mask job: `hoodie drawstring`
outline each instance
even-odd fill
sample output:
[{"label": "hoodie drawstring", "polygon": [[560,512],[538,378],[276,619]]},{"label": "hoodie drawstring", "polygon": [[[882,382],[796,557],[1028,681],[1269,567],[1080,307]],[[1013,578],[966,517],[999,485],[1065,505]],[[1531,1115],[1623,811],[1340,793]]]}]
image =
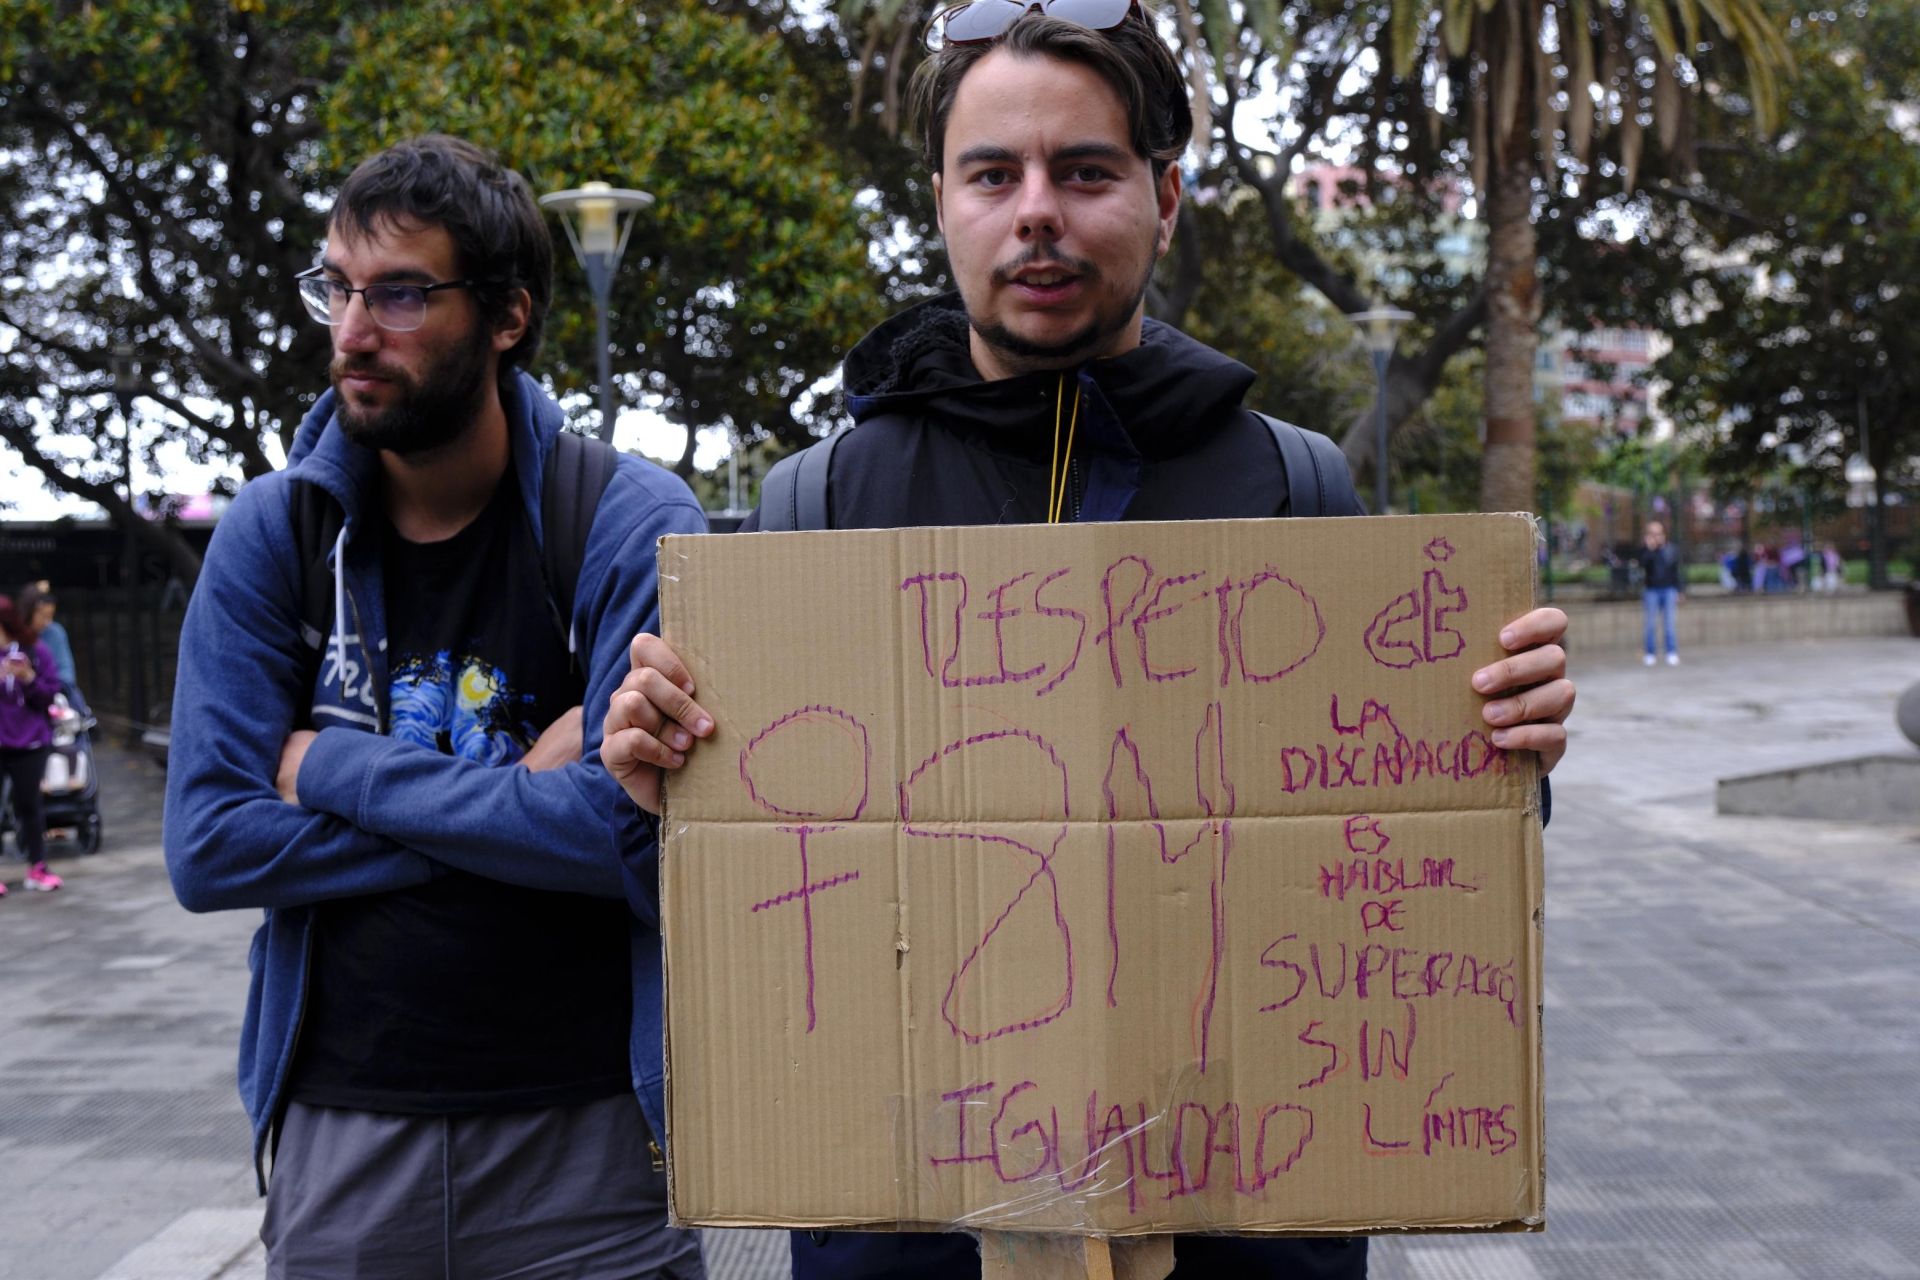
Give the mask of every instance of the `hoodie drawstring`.
[{"label": "hoodie drawstring", "polygon": [[1058,523],[1064,511],[1071,477],[1071,458],[1081,394],[1077,376],[1073,411],[1068,426],[1065,454],[1061,452],[1060,433],[1061,410],[1064,401],[1065,379],[1064,374],[1059,381],[1056,398],[1056,418],[1054,430],[1053,453],[1050,471],[1047,523]]},{"label": "hoodie drawstring", "polygon": [[334,594],[334,642],[336,666],[344,682],[347,662],[345,629],[346,601],[343,566],[346,538],[346,529],[344,523],[335,541],[332,559]]}]

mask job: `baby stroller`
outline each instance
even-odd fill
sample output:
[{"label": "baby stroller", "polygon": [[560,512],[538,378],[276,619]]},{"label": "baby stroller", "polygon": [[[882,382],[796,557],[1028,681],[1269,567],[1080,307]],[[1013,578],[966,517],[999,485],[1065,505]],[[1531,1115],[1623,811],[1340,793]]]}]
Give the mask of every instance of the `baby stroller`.
[{"label": "baby stroller", "polygon": [[48,830],[72,829],[79,851],[87,856],[99,852],[103,831],[99,803],[99,788],[90,734],[98,721],[73,709],[66,695],[59,694],[50,711],[53,727],[53,744],[42,785]]},{"label": "baby stroller", "polygon": [[[74,710],[64,693],[56,696],[49,713],[52,724],[52,745],[41,784],[47,830],[73,830],[75,842],[81,854],[95,854],[101,846],[102,822],[98,804],[99,788],[89,730],[96,726],[97,721]],[[13,832],[17,822],[9,794],[7,804],[0,808],[0,830]]]}]

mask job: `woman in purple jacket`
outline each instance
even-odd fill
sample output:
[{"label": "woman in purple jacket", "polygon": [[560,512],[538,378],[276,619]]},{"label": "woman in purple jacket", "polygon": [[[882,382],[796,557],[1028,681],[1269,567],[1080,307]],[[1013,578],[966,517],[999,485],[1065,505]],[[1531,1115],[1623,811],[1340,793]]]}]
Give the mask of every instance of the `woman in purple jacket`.
[{"label": "woman in purple jacket", "polygon": [[10,780],[17,843],[30,865],[24,884],[30,890],[48,891],[60,888],[62,880],[48,871],[45,861],[45,814],[40,784],[53,738],[49,709],[60,688],[60,677],[53,656],[16,609],[12,600],[0,595],[0,772]]}]

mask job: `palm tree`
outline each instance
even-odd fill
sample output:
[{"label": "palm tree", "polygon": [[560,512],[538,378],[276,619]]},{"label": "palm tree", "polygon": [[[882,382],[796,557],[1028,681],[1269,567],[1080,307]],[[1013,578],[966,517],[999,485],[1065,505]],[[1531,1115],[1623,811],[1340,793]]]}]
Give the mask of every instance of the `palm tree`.
[{"label": "palm tree", "polygon": [[1701,91],[1727,102],[1733,92],[1713,82],[1709,69],[1744,71],[1745,103],[1763,132],[1777,119],[1780,78],[1791,71],[1791,53],[1759,0],[1385,0],[1385,75],[1404,86],[1415,77],[1435,128],[1464,111],[1475,199],[1487,229],[1486,424],[1480,502],[1483,511],[1530,510],[1534,499],[1534,417],[1532,383],[1541,302],[1533,218],[1537,182],[1560,183],[1564,158],[1574,175],[1593,175],[1596,148],[1611,135],[1611,166],[1627,191],[1636,185],[1647,128],[1682,170],[1692,172],[1693,100]]},{"label": "palm tree", "polygon": [[852,118],[861,118],[871,80],[876,83],[881,107],[880,124],[887,133],[898,136],[904,125],[900,112],[906,83],[922,52],[916,42],[934,12],[943,5],[933,0],[835,0],[830,6],[840,31],[854,53]]},{"label": "palm tree", "polygon": [[[1415,181],[1445,176],[1465,155],[1478,215],[1486,222],[1489,261],[1483,280],[1447,315],[1422,316],[1423,349],[1395,356],[1389,371],[1389,418],[1400,424],[1432,393],[1448,360],[1484,325],[1487,429],[1480,502],[1483,510],[1528,510],[1534,502],[1533,368],[1541,303],[1533,218],[1536,196],[1577,192],[1591,208],[1603,177],[1634,190],[1649,133],[1679,169],[1692,173],[1696,97],[1703,93],[1728,110],[1751,114],[1764,131],[1777,116],[1780,80],[1792,67],[1786,43],[1758,0],[1166,0],[1170,13],[1187,57],[1195,102],[1197,148],[1223,150],[1228,173],[1260,194],[1267,208],[1276,258],[1343,311],[1363,310],[1373,298],[1357,279],[1301,234],[1285,184],[1290,161],[1345,126],[1370,156],[1384,122],[1421,135],[1397,160]],[[877,75],[884,104],[897,101],[899,81],[918,59],[918,48],[906,42],[946,0],[837,0],[833,7],[860,76]],[[1264,166],[1230,127],[1263,68],[1275,70],[1300,90],[1289,106],[1296,139]],[[1342,444],[1356,469],[1372,460],[1369,410]],[[1744,95],[1714,77],[1744,78]]]}]

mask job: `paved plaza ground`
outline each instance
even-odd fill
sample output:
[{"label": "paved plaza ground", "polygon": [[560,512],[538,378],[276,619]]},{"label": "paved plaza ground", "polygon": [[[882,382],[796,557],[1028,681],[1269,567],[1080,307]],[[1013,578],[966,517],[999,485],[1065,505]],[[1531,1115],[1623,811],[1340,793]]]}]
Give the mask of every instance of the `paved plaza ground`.
[{"label": "paved plaza ground", "polygon": [[[1397,1238],[1375,1245],[1373,1275],[1384,1280],[1608,1280],[1920,1277],[1920,828],[1720,817],[1712,811],[1715,778],[1881,751],[1911,751],[1893,728],[1894,699],[1920,675],[1920,641],[1886,639],[1767,645],[1686,654],[1685,666],[1644,669],[1632,655],[1575,654],[1580,694],[1573,751],[1555,777],[1555,811],[1547,842],[1546,987],[1548,1228],[1542,1236]],[[33,1280],[203,1280],[261,1274],[247,1128],[232,1083],[251,912],[194,918],[173,903],[158,851],[159,772],[137,756],[103,753],[108,845],[99,857],[59,861],[69,888],[51,896],[12,892],[0,906],[0,1183],[10,1213],[0,1233],[0,1277]],[[726,1232],[711,1251],[715,1280],[771,1280],[786,1273],[780,1237]],[[21,864],[4,862],[0,877],[17,890]]]}]

